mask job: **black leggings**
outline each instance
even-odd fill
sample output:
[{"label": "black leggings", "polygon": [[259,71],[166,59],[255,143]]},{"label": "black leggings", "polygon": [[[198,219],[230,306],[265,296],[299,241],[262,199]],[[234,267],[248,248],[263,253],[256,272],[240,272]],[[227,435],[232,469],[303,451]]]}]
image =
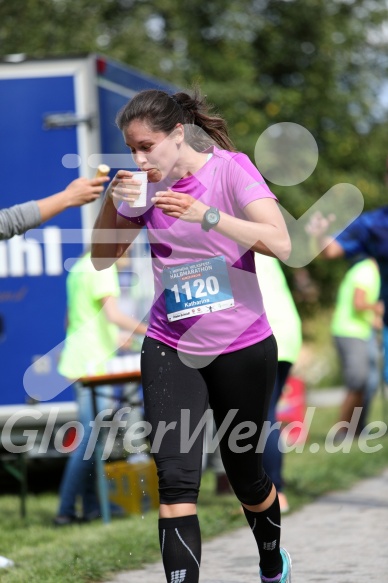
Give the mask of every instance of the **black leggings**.
[{"label": "black leggings", "polygon": [[274,336],[238,351],[218,356],[204,368],[199,369],[191,368],[182,363],[176,350],[154,339],[146,337],[142,348],[142,381],[144,394],[145,418],[151,425],[150,442],[158,471],[160,500],[162,504],[196,503],[199,491],[202,465],[203,430],[192,444],[187,441],[194,433],[209,405],[213,410],[216,425],[219,431],[228,412],[232,421],[227,423],[227,429],[219,444],[223,463],[234,492],[240,501],[248,505],[255,505],[264,501],[271,491],[272,483],[262,468],[262,446],[258,444],[263,424],[266,419],[277,370],[277,346]]}]

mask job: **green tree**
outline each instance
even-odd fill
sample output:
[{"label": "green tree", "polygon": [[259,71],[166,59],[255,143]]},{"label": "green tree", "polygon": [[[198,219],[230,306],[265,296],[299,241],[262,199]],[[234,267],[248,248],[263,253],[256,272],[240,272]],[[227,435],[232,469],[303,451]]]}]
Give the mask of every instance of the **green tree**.
[{"label": "green tree", "polygon": [[[270,186],[283,204],[296,218],[304,213],[321,195],[337,182],[349,182],[358,186],[364,195],[366,208],[372,208],[386,201],[386,189],[383,180],[387,155],[387,113],[378,107],[378,92],[388,64],[387,39],[383,33],[388,14],[387,2],[383,0],[242,0],[234,3],[223,0],[192,0],[180,3],[175,0],[49,0],[0,0],[0,45],[2,54],[21,53],[37,58],[92,52],[101,52],[182,87],[189,87],[196,81],[228,121],[231,135],[237,146],[253,159],[256,141],[262,132],[274,123],[289,121],[301,124],[313,134],[319,146],[319,162],[313,175],[301,184],[291,187]],[[322,297],[331,302],[336,282],[343,271],[343,265],[329,266],[323,262],[313,262],[309,269],[323,289]]]}]

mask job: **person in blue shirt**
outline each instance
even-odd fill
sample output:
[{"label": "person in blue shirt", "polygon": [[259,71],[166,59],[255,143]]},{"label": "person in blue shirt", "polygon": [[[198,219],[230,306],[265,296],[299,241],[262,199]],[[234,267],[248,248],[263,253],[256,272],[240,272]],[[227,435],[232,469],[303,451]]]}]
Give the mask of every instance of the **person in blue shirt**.
[{"label": "person in blue shirt", "polygon": [[381,283],[380,298],[383,302],[385,307],[383,318],[383,337],[385,358],[384,363],[384,381],[388,384],[388,205],[370,211],[364,212],[356,219],[341,233],[334,238],[327,235],[328,229],[333,217],[323,217],[320,213],[316,213],[312,218],[306,230],[314,238],[322,251],[323,256],[328,259],[333,259],[343,256],[350,258],[360,255],[372,257],[376,260],[380,271]]}]

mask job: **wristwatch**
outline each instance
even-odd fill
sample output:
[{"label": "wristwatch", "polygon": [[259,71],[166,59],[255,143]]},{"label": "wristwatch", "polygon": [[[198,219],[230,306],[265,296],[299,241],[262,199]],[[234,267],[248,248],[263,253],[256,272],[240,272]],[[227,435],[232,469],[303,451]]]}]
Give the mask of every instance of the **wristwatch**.
[{"label": "wristwatch", "polygon": [[204,214],[202,221],[201,226],[204,231],[209,232],[211,228],[213,228],[217,225],[220,220],[220,214],[218,209],[214,207],[210,207]]}]

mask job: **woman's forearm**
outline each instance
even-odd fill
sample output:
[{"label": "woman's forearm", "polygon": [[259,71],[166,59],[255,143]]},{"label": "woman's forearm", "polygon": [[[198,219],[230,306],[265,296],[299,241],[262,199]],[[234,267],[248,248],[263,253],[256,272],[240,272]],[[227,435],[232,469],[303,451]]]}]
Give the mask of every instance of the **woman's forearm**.
[{"label": "woman's forearm", "polygon": [[62,191],[37,201],[42,220],[44,222],[54,217],[68,208],[80,206],[94,201],[99,198],[104,188],[107,177],[96,177],[92,179],[82,177],[73,181]]},{"label": "woman's forearm", "polygon": [[119,250],[117,226],[117,210],[111,197],[106,194],[101,208],[94,225],[92,234],[91,259],[95,269],[100,270],[110,267],[122,253],[119,255]]},{"label": "woman's forearm", "polygon": [[252,222],[236,218],[222,212],[220,214],[221,218],[214,230],[233,240],[244,247],[269,256],[277,257],[281,260],[285,260],[289,257],[291,250],[291,245],[289,236],[286,228],[281,225],[279,226],[273,224]]},{"label": "woman's forearm", "polygon": [[[244,209],[247,220],[238,218],[221,211],[219,221],[213,230],[236,242],[247,249],[251,249],[264,254],[278,257],[282,260],[286,260],[289,256],[291,251],[291,242],[284,219],[275,200],[269,197],[252,201]],[[169,216],[191,223],[202,223],[205,212],[210,208],[200,200],[195,200],[189,195],[172,191],[159,191],[151,200],[160,210]]]},{"label": "woman's forearm", "polygon": [[64,190],[62,192],[55,194],[43,199],[37,201],[37,202],[42,219],[42,223],[43,222],[47,221],[65,210],[70,206]]}]

